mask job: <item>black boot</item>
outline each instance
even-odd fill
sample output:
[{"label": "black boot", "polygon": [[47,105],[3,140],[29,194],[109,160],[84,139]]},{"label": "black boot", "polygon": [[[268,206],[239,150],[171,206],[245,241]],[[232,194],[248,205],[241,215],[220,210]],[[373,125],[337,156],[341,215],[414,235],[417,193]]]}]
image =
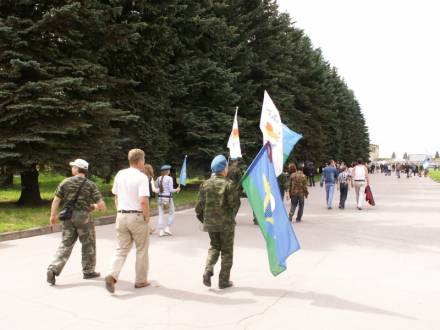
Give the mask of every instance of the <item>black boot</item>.
[{"label": "black boot", "polygon": [[229,288],[233,286],[233,282],[232,281],[229,281],[225,282],[221,282],[219,283],[219,287],[220,289],[224,289]]},{"label": "black boot", "polygon": [[211,287],[211,278],[213,275],[213,273],[209,271],[205,271],[205,273],[203,275],[203,284],[208,287]]}]

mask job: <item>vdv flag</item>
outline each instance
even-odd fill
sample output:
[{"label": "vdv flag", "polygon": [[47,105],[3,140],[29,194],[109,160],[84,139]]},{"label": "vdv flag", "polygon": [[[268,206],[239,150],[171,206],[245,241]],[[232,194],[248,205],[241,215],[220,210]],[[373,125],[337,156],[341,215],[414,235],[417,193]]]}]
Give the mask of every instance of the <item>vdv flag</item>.
[{"label": "vdv flag", "polygon": [[283,163],[285,163],[289,155],[298,141],[302,138],[302,135],[297,133],[290,129],[284,124],[283,125]]},{"label": "vdv flag", "polygon": [[233,124],[232,131],[229,138],[227,146],[230,150],[230,155],[231,159],[235,159],[240,158],[242,157],[241,150],[239,135],[238,125],[237,116],[238,108],[237,106],[236,110]]},{"label": "vdv flag", "polygon": [[243,177],[241,182],[257,220],[261,231],[265,239],[268,253],[270,268],[271,272],[275,276],[286,270],[286,260],[289,256],[300,248],[299,244],[288,217],[279,189],[273,164],[270,158],[271,148],[268,142],[260,151]]},{"label": "vdv flag", "polygon": [[281,120],[279,112],[275,105],[267,92],[265,90],[263,104],[260,121],[260,128],[263,134],[263,146],[268,142],[270,142],[272,149],[273,164],[275,171],[276,176],[278,176],[282,173],[283,169],[284,162],[283,157],[283,129]]},{"label": "vdv flag", "polygon": [[186,171],[187,167],[187,156],[185,156],[181,169],[180,174],[179,181],[179,185],[184,186],[186,185],[186,179],[187,175]]}]

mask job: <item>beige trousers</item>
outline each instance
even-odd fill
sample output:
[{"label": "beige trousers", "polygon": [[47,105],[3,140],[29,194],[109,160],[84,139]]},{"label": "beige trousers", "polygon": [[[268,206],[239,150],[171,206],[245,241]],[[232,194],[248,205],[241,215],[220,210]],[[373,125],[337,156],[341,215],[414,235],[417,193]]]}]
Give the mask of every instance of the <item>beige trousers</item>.
[{"label": "beige trousers", "polygon": [[136,249],[136,261],[135,270],[136,272],[135,283],[143,283],[147,281],[148,275],[149,259],[148,254],[150,231],[149,224],[146,224],[142,214],[126,214],[118,213],[116,220],[117,247],[113,263],[111,274],[117,281],[121,270],[130,251],[134,242]]}]

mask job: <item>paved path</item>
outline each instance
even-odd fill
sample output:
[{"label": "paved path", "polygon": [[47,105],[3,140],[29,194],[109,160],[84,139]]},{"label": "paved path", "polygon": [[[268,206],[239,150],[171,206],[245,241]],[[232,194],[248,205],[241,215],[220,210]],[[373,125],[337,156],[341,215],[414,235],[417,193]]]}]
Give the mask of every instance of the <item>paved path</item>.
[{"label": "paved path", "polygon": [[[377,174],[373,179],[373,187],[378,206],[360,212],[354,209],[353,195],[350,190],[348,207],[345,211],[324,209],[323,188],[313,188],[307,204],[303,223],[294,226],[303,249],[289,258],[287,271],[275,278],[269,272],[265,246],[258,228],[252,225],[249,208],[245,200],[238,216],[235,257],[232,276],[236,287],[228,290],[208,289],[201,284],[201,277],[208,243],[207,234],[200,232],[192,209],[176,215],[175,236],[171,238],[152,237],[150,253],[152,287],[138,290],[133,288],[134,261],[132,252],[122,272],[116,295],[112,296],[105,291],[102,279],[87,281],[82,279],[78,244],[55,288],[45,284],[45,269],[59,242],[59,233],[50,235],[0,243],[0,329],[281,329],[387,329],[440,329],[440,185],[424,178],[398,179]],[[98,244],[98,270],[105,273],[110,265],[115,244],[113,224],[97,228]]]}]

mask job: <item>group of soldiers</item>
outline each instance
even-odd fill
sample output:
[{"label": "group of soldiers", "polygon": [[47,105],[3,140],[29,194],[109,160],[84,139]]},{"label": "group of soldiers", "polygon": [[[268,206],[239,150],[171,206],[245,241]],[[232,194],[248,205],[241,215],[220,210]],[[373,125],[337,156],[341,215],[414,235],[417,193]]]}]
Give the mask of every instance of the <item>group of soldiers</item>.
[{"label": "group of soldiers", "polygon": [[[78,159],[70,163],[73,176],[62,181],[56,190],[51,209],[50,223],[54,225],[58,224],[62,214],[62,240],[53,259],[47,270],[47,282],[55,286],[56,277],[60,275],[78,238],[82,244],[82,257],[83,279],[90,279],[100,277],[100,273],[95,271],[96,261],[96,237],[94,224],[90,215],[93,210],[106,210],[105,202],[95,183],[86,177],[90,165],[84,160]],[[235,218],[240,206],[240,196],[242,192],[240,186],[241,172],[235,162],[230,171],[227,159],[222,155],[218,155],[211,162],[212,176],[201,184],[195,209],[198,220],[203,224],[203,230],[209,234],[210,244],[202,283],[210,288],[215,265],[221,255],[221,269],[219,275],[219,289],[231,288],[230,273],[232,267],[235,226]],[[112,191],[115,196],[115,202],[117,210],[116,227],[118,244],[111,273],[105,277],[105,286],[109,292],[114,293],[118,275],[134,242],[137,248],[135,289],[148,286],[148,254],[149,236],[151,231],[149,215],[149,178],[142,173],[145,165],[145,155],[142,150],[134,149],[129,152],[129,168],[118,172]],[[61,205],[62,212],[58,213]]]}]

